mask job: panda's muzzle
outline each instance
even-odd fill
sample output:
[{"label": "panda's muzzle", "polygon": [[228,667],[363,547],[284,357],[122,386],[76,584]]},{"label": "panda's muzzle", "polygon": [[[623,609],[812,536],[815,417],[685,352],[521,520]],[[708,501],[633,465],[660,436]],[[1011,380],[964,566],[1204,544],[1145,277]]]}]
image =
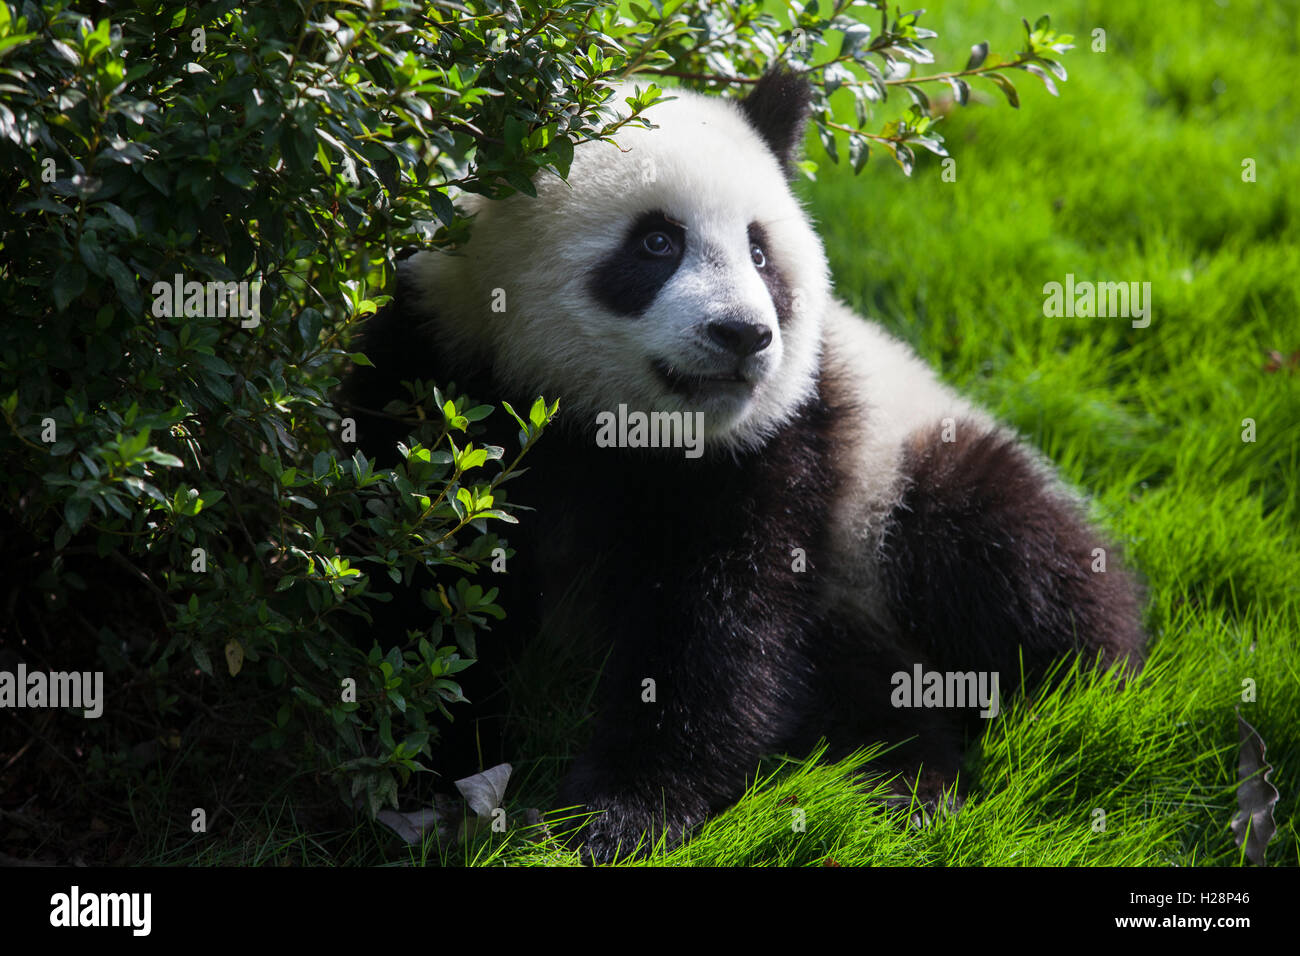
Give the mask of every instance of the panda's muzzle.
[{"label": "panda's muzzle", "polygon": [[742,373],[739,364],[727,371],[701,373],[685,371],[662,359],[654,361],[653,369],[670,390],[680,395],[689,397],[709,388],[740,386],[747,389],[753,387],[753,382]]},{"label": "panda's muzzle", "polygon": [[692,396],[708,390],[752,389],[762,375],[762,368],[766,363],[758,355],[773,342],[773,331],[765,324],[731,318],[709,321],[703,328],[709,347],[701,357],[706,368],[685,369],[664,359],[656,360],[653,364],[656,373],[672,392],[685,396]]}]

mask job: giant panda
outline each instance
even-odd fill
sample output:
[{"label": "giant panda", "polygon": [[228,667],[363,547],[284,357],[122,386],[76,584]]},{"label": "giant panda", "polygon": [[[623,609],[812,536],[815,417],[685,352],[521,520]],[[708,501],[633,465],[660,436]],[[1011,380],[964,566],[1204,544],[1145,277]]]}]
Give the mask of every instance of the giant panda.
[{"label": "giant panda", "polygon": [[[910,675],[996,674],[1003,694],[1075,654],[1090,664],[1139,666],[1143,644],[1137,588],[1112,554],[1099,573],[1096,548],[1109,550],[1085,519],[1081,502],[1015,434],[945,385],[908,347],[834,298],[822,244],[789,183],[810,110],[810,88],[799,76],[773,71],[740,100],[677,90],[645,113],[653,128],[622,130],[617,142],[578,145],[567,182],[542,174],[534,197],[463,201],[475,220],[459,255],[425,250],[401,262],[393,301],[369,322],[361,347],[374,366],[354,368],[345,387],[366,453],[391,461],[405,430],[377,411],[402,394],[401,380],[453,381],[476,398],[527,405],[538,395],[560,399],[560,419],[538,444],[511,496],[529,507],[515,533],[509,620],[528,630],[558,613],[559,597],[582,581],[582,627],[608,645],[588,745],[562,778],[559,802],[596,811],[576,838],[591,860],[607,861],[663,838],[671,843],[738,798],[764,755],[807,752],[824,739],[833,757],[879,741],[895,745],[879,763],[902,790],[936,803],[949,797],[968,740],[986,724],[971,706],[918,706],[900,686]],[[656,447],[626,426],[634,413],[657,413],[667,439]]]}]

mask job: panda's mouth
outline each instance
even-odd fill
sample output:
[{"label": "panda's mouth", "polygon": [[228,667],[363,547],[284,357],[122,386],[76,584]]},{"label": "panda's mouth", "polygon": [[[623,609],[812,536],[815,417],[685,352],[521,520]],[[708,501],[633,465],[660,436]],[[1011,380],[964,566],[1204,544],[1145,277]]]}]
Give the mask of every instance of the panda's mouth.
[{"label": "panda's mouth", "polygon": [[747,389],[752,388],[752,384],[737,367],[731,370],[704,374],[684,371],[661,359],[653,363],[654,371],[670,390],[680,395],[687,396],[695,395],[705,391],[741,387]]}]

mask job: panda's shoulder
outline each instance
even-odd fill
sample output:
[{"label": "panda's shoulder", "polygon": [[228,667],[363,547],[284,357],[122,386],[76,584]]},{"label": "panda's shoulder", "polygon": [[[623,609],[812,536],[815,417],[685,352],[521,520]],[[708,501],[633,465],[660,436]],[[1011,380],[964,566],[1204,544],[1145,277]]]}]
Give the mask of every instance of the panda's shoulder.
[{"label": "panda's shoulder", "polygon": [[881,614],[881,596],[874,593],[879,571],[876,563],[878,546],[910,481],[908,450],[918,437],[942,428],[945,422],[965,429],[993,432],[1000,430],[994,418],[949,387],[914,350],[875,321],[867,320],[836,299],[828,308],[823,327],[822,389],[836,409],[834,465],[840,477],[832,507],[830,544],[834,552],[835,589],[851,595],[857,613]]},{"label": "panda's shoulder", "polygon": [[948,421],[967,423],[985,431],[998,428],[992,417],[952,389],[904,342],[887,332],[879,323],[861,317],[837,299],[832,301],[826,315],[823,330],[824,354],[822,374],[825,386],[839,410],[837,425],[838,467],[847,475],[845,508],[885,507],[894,496],[903,454],[910,437]]},{"label": "panda's shoulder", "polygon": [[827,312],[824,330],[826,347],[836,381],[841,389],[862,412],[872,431],[887,444],[899,446],[908,434],[949,417],[977,421],[992,427],[992,418],[941,380],[932,367],[918,356],[911,346],[887,332],[879,323],[861,317],[840,301],[833,300]]}]

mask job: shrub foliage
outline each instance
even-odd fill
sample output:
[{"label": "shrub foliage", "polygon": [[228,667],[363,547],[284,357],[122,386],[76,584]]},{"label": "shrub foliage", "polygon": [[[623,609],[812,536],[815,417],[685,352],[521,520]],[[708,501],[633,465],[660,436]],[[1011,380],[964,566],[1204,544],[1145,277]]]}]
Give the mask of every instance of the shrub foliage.
[{"label": "shrub foliage", "polygon": [[[413,382],[410,402],[389,408],[412,427],[398,466],[379,470],[355,449],[348,410],[333,397],[359,323],[383,304],[397,249],[456,245],[471,225],[456,211],[456,195],[529,193],[539,169],[566,175],[576,144],[616,136],[677,82],[738,92],[773,66],[809,72],[816,86],[815,123],[826,153],[862,168],[874,145],[910,173],[918,147],[946,156],[926,88],[966,103],[973,77],[994,85],[1017,106],[1009,69],[1065,78],[1053,56],[1069,47],[1044,18],[1026,29],[1024,50],[1004,60],[977,43],[964,69],[921,76],[908,71],[933,61],[917,18],[871,0],[769,6],[726,2],[436,2],[78,3],[0,4],[0,174],[5,184],[0,291],[7,317],[0,329],[0,486],[8,621],[0,626],[6,653],[35,669],[105,671],[107,716],[78,729],[91,770],[117,769],[141,734],[174,749],[194,726],[233,728],[236,743],[277,751],[292,770],[332,773],[350,797],[377,811],[435,748],[439,723],[462,698],[456,675],[473,662],[482,631],[504,614],[491,583],[493,561],[508,553],[507,524],[517,520],[504,486],[558,411],[554,395],[526,409],[494,408],[433,382]],[[428,617],[405,635],[368,635],[378,575],[420,590]],[[518,447],[476,444],[476,423],[490,414],[516,417]],[[898,86],[911,95],[908,109],[879,109]],[[633,75],[637,94],[612,98],[611,83]]]}]

